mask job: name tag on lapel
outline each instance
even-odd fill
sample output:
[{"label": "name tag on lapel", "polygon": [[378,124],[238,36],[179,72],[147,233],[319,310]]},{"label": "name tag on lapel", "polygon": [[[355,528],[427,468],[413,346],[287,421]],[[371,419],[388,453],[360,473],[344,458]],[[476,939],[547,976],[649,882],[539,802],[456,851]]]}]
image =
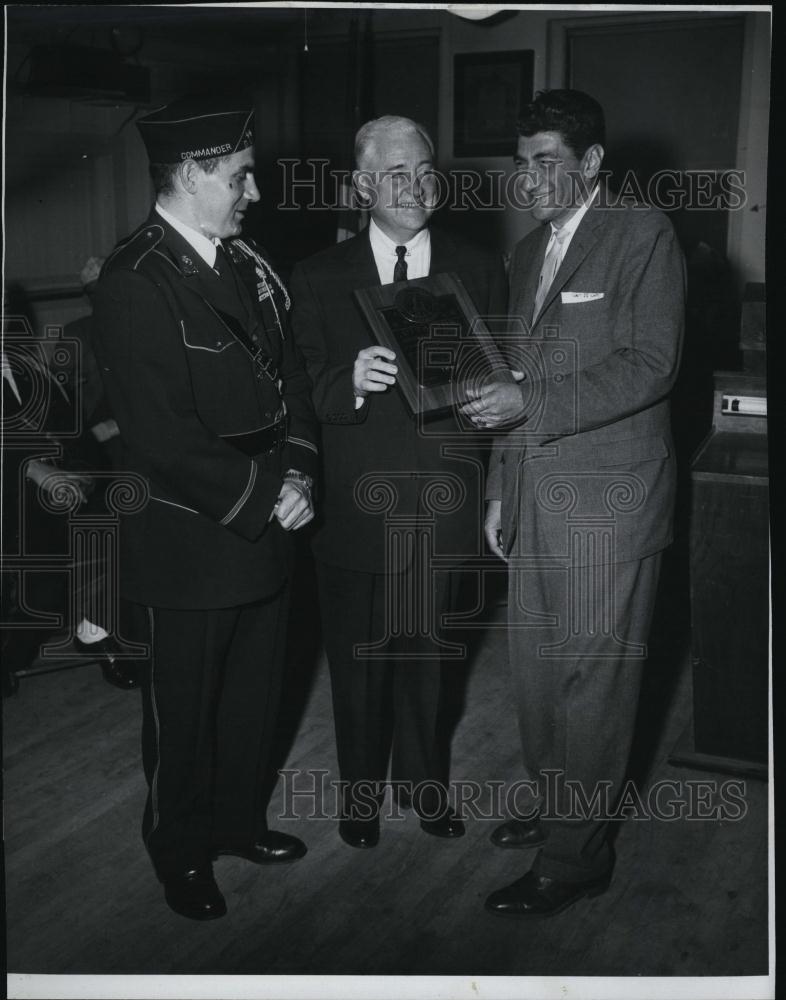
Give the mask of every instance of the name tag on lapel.
[{"label": "name tag on lapel", "polygon": [[579,292],[563,291],[561,294],[561,300],[562,304],[571,304],[588,302],[603,299],[605,293],[601,292]]}]

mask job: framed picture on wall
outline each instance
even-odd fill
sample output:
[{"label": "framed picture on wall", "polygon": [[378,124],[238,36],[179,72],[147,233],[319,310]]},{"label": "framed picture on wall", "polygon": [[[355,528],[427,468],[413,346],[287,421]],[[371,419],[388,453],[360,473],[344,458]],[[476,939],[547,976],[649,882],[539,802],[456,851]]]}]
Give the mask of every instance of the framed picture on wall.
[{"label": "framed picture on wall", "polygon": [[516,123],[520,108],[532,99],[534,50],[511,51],[459,54],[454,57],[454,157],[512,155],[515,148],[516,136]]}]

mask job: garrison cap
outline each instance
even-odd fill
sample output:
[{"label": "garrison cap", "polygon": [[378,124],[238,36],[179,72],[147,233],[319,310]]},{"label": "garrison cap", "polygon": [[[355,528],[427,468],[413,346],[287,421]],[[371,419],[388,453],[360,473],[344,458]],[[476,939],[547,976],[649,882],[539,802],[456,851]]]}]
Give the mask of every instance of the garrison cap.
[{"label": "garrison cap", "polygon": [[238,106],[237,102],[230,99],[185,97],[147,115],[136,123],[145,145],[151,163],[173,164],[191,159],[197,161],[230,155],[253,145],[253,108]]}]

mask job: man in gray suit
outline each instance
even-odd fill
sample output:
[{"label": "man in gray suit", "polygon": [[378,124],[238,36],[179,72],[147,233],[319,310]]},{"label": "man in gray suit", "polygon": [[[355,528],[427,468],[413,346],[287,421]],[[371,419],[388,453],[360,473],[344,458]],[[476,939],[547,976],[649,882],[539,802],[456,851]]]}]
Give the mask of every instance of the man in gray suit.
[{"label": "man in gray suit", "polygon": [[576,90],[542,92],[525,110],[520,124],[516,160],[521,190],[541,226],[517,244],[512,262],[510,310],[521,328],[510,357],[521,378],[517,385],[490,384],[478,390],[463,410],[481,427],[500,427],[487,482],[487,543],[509,566],[509,650],[531,799],[491,836],[501,848],[540,848],[530,872],[487,898],[486,909],[504,915],[547,916],[608,888],[613,862],[608,823],[625,777],[662,553],[671,540],[675,471],[667,398],[677,374],[683,326],[685,284],[683,258],[670,222],[653,208],[618,203],[599,178],[605,143],[603,111],[594,99]]}]

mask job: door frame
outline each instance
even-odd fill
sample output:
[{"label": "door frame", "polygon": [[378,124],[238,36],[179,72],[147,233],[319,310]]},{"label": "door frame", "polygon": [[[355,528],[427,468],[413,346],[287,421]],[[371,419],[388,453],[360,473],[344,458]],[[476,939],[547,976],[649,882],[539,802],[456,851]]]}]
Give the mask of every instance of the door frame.
[{"label": "door frame", "polygon": [[548,24],[546,55],[546,85],[549,89],[569,86],[568,38],[571,31],[579,29],[587,33],[606,33],[621,27],[637,27],[644,31],[664,30],[680,24],[687,28],[719,21],[741,21],[743,28],[743,48],[741,64],[740,100],[734,169],[744,171],[746,198],[744,210],[730,211],[727,229],[726,255],[738,280],[740,295],[747,281],[765,282],[765,243],[771,28],[770,15],[765,12],[748,12],[731,6],[714,13],[660,13],[612,15],[599,17],[595,15],[551,19]]}]

